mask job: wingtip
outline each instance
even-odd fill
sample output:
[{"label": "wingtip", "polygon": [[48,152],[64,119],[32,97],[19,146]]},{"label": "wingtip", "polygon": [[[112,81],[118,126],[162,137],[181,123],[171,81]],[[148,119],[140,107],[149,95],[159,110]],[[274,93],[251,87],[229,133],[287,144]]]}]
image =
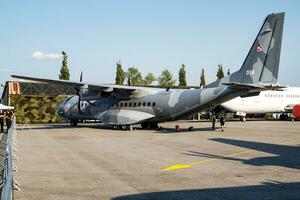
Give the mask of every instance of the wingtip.
[{"label": "wingtip", "polygon": [[11,75],[12,78],[21,79],[25,76],[15,75]]}]

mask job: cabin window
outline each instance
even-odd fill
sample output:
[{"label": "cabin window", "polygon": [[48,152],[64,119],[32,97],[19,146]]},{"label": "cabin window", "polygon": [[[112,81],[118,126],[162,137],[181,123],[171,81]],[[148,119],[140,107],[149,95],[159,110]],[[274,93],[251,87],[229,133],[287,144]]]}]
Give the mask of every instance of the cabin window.
[{"label": "cabin window", "polygon": [[139,108],[141,106],[141,102],[139,102],[138,104]]},{"label": "cabin window", "polygon": [[146,106],[146,104],[147,103],[143,102],[143,106]]},{"label": "cabin window", "polygon": [[123,107],[123,103],[120,103],[120,107]]},{"label": "cabin window", "polygon": [[132,103],[130,101],[129,106],[130,107],[132,107]]},{"label": "cabin window", "polygon": [[156,103],[154,102],[153,101],[152,106],[155,107]]},{"label": "cabin window", "polygon": [[128,102],[124,103],[124,107],[127,107],[127,103]]},{"label": "cabin window", "polygon": [[136,102],[134,102],[133,105],[133,107],[136,107]]},{"label": "cabin window", "polygon": [[148,101],[147,106],[149,106],[150,108],[151,104],[150,101],[149,103]]}]

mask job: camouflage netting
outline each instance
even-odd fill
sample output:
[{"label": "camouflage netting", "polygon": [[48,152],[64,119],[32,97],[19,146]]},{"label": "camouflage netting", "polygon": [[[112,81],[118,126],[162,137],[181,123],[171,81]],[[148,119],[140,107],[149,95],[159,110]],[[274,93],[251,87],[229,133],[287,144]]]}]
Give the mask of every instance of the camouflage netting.
[{"label": "camouflage netting", "polygon": [[17,123],[55,123],[60,122],[59,118],[56,111],[58,106],[60,103],[66,96],[62,95],[54,97],[45,96],[43,97],[34,97],[19,95],[13,95],[15,96],[11,96],[11,105],[15,107],[15,116],[16,114]]}]

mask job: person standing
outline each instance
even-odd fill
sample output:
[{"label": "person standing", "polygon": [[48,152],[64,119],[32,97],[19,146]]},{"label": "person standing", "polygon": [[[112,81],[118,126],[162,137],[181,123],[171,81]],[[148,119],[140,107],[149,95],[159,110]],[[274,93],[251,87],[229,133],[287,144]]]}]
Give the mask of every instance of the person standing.
[{"label": "person standing", "polygon": [[6,119],[7,133],[9,129],[11,127],[12,119],[12,112],[11,111],[7,111],[6,115]]},{"label": "person standing", "polygon": [[221,131],[223,132],[224,131],[225,119],[225,114],[223,113],[221,113],[220,118]]},{"label": "person standing", "polygon": [[9,127],[11,127],[13,120],[13,112],[11,111],[9,111]]},{"label": "person standing", "polygon": [[4,113],[1,109],[0,111],[0,132],[3,133],[4,131]]},{"label": "person standing", "polygon": [[215,114],[214,116],[213,114],[211,118],[212,124],[212,129],[215,130],[216,118]]}]

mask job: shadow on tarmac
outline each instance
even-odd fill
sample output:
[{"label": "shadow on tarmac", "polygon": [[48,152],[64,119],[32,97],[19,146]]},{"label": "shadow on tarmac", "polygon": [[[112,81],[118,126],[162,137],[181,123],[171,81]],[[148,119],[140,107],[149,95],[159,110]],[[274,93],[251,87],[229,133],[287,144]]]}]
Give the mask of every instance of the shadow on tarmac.
[{"label": "shadow on tarmac", "polygon": [[[27,130],[40,130],[47,129],[45,130],[58,129],[68,129],[85,128],[104,129],[113,130],[112,126],[103,124],[101,123],[81,123],[76,126],[72,126],[68,124],[50,124],[42,125],[44,124],[39,125],[23,126],[20,124],[17,128],[18,131]],[[134,126],[134,130],[153,130],[157,132],[155,133],[178,133],[175,128],[163,128],[165,127],[157,128],[152,128],[144,129],[139,126]],[[180,128],[180,132],[189,132],[206,131],[215,131],[221,128],[218,127],[214,130],[210,127],[205,127],[203,128],[191,128],[193,129],[185,128]],[[123,130],[118,130],[121,131]]]},{"label": "shadow on tarmac", "polygon": [[[216,127],[216,129],[212,129],[211,127],[203,127],[201,128],[191,128],[193,129],[185,128],[180,128],[179,134],[180,133],[190,132],[205,131],[215,131],[222,128]],[[156,133],[178,133],[175,128],[164,128],[160,129],[158,129],[157,128]]]},{"label": "shadow on tarmac", "polygon": [[155,192],[135,194],[116,197],[111,200],[165,200],[169,199],[176,200],[198,200],[202,199],[209,200],[219,200],[223,199],[227,200],[232,199],[247,200],[251,200],[255,199],[258,200],[262,199],[267,200],[296,199],[300,199],[300,182],[286,183],[279,182],[273,181],[268,182],[264,182],[260,185],[243,186],[206,189],[181,190],[173,191]]},{"label": "shadow on tarmac", "polygon": [[53,129],[67,129],[88,128],[95,128],[108,129],[112,129],[111,127],[103,124],[78,124],[78,126],[72,126],[68,124],[48,124],[44,125],[43,124],[39,125],[35,125],[28,127],[29,126],[23,127],[20,124],[17,128],[17,130],[21,131],[24,130],[39,130],[48,129],[46,130]]},{"label": "shadow on tarmac", "polygon": [[[259,157],[248,159],[244,159],[229,157],[218,155],[211,154],[192,151],[187,151],[189,152],[183,154],[192,156],[196,156],[208,158],[215,158],[220,159],[237,161],[242,162],[249,165],[260,166],[277,166],[296,169],[300,169],[300,162],[299,158],[300,152],[300,143],[296,146],[281,145],[257,142],[239,140],[222,138],[214,138],[210,140],[231,145],[245,148],[257,151],[273,154],[275,156]],[[298,194],[300,195],[300,190]]]},{"label": "shadow on tarmac", "polygon": [[17,131],[28,130],[35,130],[52,129],[59,129],[72,128],[72,126],[65,124],[54,124],[38,125],[32,125],[24,126],[21,124],[20,123],[16,129]]}]

